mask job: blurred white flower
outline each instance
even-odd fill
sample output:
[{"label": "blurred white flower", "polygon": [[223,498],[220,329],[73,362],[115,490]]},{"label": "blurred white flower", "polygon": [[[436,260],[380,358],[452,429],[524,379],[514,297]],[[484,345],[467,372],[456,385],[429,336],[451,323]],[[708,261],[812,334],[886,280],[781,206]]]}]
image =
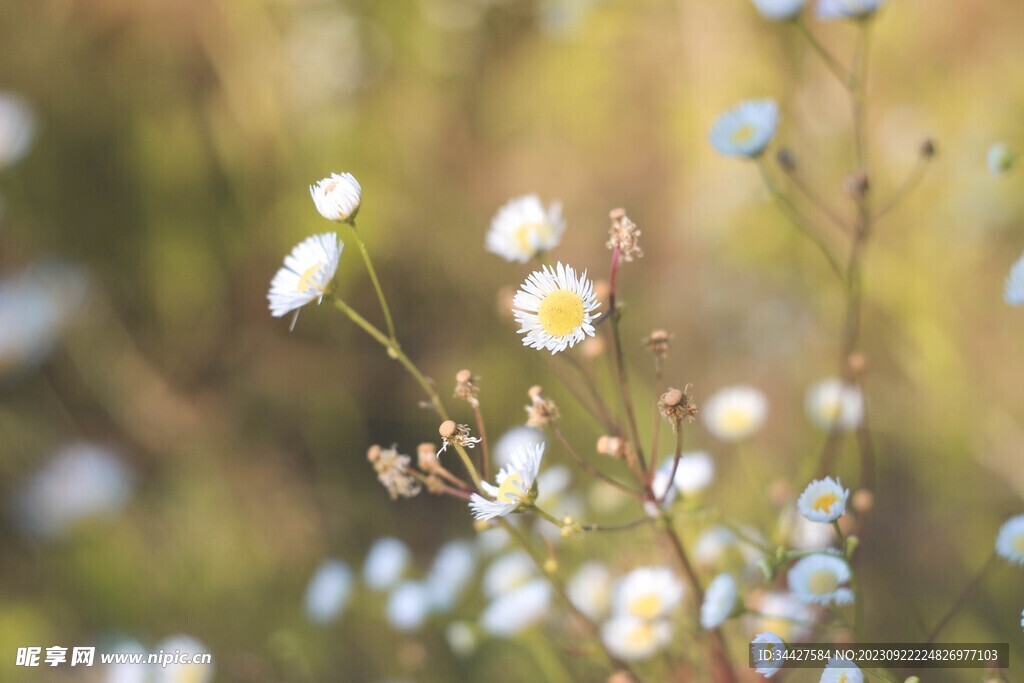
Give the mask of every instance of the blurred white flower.
[{"label": "blurred white flower", "polygon": [[[683,454],[679,459],[674,480],[674,486],[666,493],[675,455],[671,453],[666,456],[656,472],[651,484],[652,492],[660,499],[664,496],[664,505],[671,505],[675,500],[677,493],[686,496],[696,495],[706,489],[714,481],[714,462],[710,455],[702,451],[691,451]],[[655,516],[658,512],[658,507],[648,501],[644,506],[648,514]]]},{"label": "blurred white flower", "polygon": [[703,405],[700,413],[702,420],[709,431],[718,439],[728,442],[742,441],[752,436],[763,427],[767,416],[767,400],[761,391],[751,386],[741,385],[723,388],[710,397]]},{"label": "blurred white flower", "polygon": [[350,597],[353,578],[351,570],[347,564],[339,559],[331,558],[321,563],[309,582],[305,596],[305,610],[308,618],[313,622],[324,624],[334,621],[344,610]]},{"label": "blurred white flower", "polygon": [[1005,283],[1004,296],[1005,302],[1011,305],[1018,306],[1024,305],[1024,254],[1018,260],[1011,268]]},{"label": "blurred white flower", "polygon": [[472,625],[464,621],[456,621],[449,624],[445,630],[445,636],[449,646],[453,653],[460,657],[468,657],[476,649],[477,643],[477,635]]},{"label": "blurred white flower", "polygon": [[998,142],[991,145],[987,153],[986,160],[989,171],[994,175],[1000,175],[1007,172],[1012,169],[1016,161],[1016,155],[1010,147],[1004,143]]},{"label": "blurred white flower", "polygon": [[805,405],[808,416],[821,429],[829,431],[834,428],[844,431],[852,431],[860,425],[863,417],[863,395],[858,387],[846,384],[838,379],[826,379],[813,386],[807,393]]},{"label": "blurred white flower", "polygon": [[620,580],[616,588],[614,598],[614,610],[617,615],[627,615],[646,620],[652,620],[667,616],[681,601],[684,591],[683,586],[670,569],[663,567],[643,567],[635,569]]},{"label": "blurred white flower", "polygon": [[752,0],[755,6],[762,16],[771,20],[789,20],[797,18],[800,14],[805,4],[806,0]]},{"label": "blurred white flower", "polygon": [[538,497],[536,501],[537,506],[549,512],[558,505],[559,500],[568,488],[571,481],[571,473],[568,467],[557,465],[547,469],[537,477]]},{"label": "blurred white flower", "polygon": [[666,647],[670,643],[672,636],[672,625],[668,620],[660,619],[650,621],[627,615],[619,615],[611,619],[604,624],[601,631],[604,644],[613,655],[627,661],[635,661],[647,659]]},{"label": "blurred white flower", "polygon": [[31,535],[47,538],[63,535],[79,521],[115,514],[124,509],[130,500],[134,484],[134,476],[125,463],[112,452],[103,446],[86,442],[76,442],[63,447],[15,493],[13,513],[23,529]]},{"label": "blurred white flower", "polygon": [[1012,563],[1024,565],[1024,515],[1019,515],[1009,519],[1001,526],[996,539],[996,552],[1003,558]]},{"label": "blurred white flower", "polygon": [[776,634],[771,632],[763,632],[756,635],[751,642],[752,650],[754,654],[754,661],[764,662],[755,668],[756,673],[768,678],[778,672],[784,662],[783,658],[785,651],[784,641]]},{"label": "blurred white flower", "polygon": [[1024,610],[1022,610],[1021,615],[1021,626],[1023,630],[1024,628]]},{"label": "blurred white flower", "polygon": [[723,155],[755,158],[763,152],[773,137],[778,123],[778,105],[772,100],[747,100],[721,115],[714,124],[710,133],[710,139],[714,148]]},{"label": "blurred white flower", "polygon": [[510,539],[510,533],[505,529],[498,526],[491,526],[479,531],[476,544],[482,555],[491,556],[500,551],[507,546]]},{"label": "blurred white flower", "polygon": [[884,0],[818,0],[817,15],[821,20],[852,19],[863,18],[874,14],[882,4]]},{"label": "blurred white flower", "polygon": [[[215,671],[214,664],[172,664],[159,668],[153,667],[155,683],[208,683],[213,680]],[[179,635],[168,638],[156,646],[156,650],[168,654],[177,654],[193,656],[210,653],[205,645],[191,636],[185,635]]]},{"label": "blurred white flower", "polygon": [[363,568],[363,580],[372,590],[383,591],[395,585],[405,572],[411,557],[411,553],[408,547],[401,540],[390,537],[384,537],[377,540],[371,547],[364,561]]},{"label": "blurred white flower", "polygon": [[537,195],[532,194],[511,200],[500,208],[492,221],[486,240],[487,250],[511,262],[525,263],[542,253],[550,250],[559,244],[565,225],[561,215],[561,204],[556,202],[546,209]]},{"label": "blurred white flower", "polygon": [[480,618],[481,626],[492,635],[500,637],[511,637],[540,621],[548,612],[551,600],[551,589],[546,579],[536,579],[508,593],[503,594],[494,599],[486,608]]},{"label": "blurred white flower", "polygon": [[590,561],[582,565],[567,583],[567,593],[574,606],[593,621],[599,621],[607,615],[611,606],[612,590],[612,581],[610,573],[600,562]]},{"label": "blurred white flower", "polygon": [[527,583],[535,577],[537,572],[536,564],[528,554],[521,550],[517,550],[494,560],[485,572],[482,581],[482,590],[487,597],[492,598],[511,592]]},{"label": "blurred white flower", "polygon": [[497,465],[503,467],[511,463],[513,454],[527,445],[543,445],[547,442],[543,431],[525,426],[520,426],[511,429],[504,433],[494,446],[494,458]]},{"label": "blurred white flower", "polygon": [[705,590],[704,598],[701,608],[701,626],[706,629],[714,629],[721,625],[732,613],[736,605],[739,593],[737,583],[731,574],[723,573],[715,577]]},{"label": "blurred white flower", "polygon": [[811,554],[797,561],[788,572],[788,584],[791,591],[800,599],[809,603],[824,605],[841,605],[848,604],[854,600],[854,592],[845,586],[851,579],[850,568],[846,561],[836,556],[825,554]]},{"label": "blurred white flower", "polygon": [[513,311],[516,322],[520,325],[519,334],[524,334],[523,345],[539,350],[547,350],[554,354],[572,347],[587,337],[595,335],[594,321],[597,317],[596,310],[600,304],[595,293],[593,282],[587,279],[586,270],[578,277],[572,267],[558,263],[556,267],[545,266],[529,275],[514,296]]},{"label": "blurred white flower", "polygon": [[487,482],[481,482],[482,489],[491,499],[486,498],[476,493],[472,494],[469,504],[476,519],[485,520],[506,515],[532,503],[537,494],[535,484],[544,450],[544,445],[527,445],[513,455],[511,463],[500,470],[496,477],[496,485],[492,485]]},{"label": "blurred white flower", "polygon": [[693,548],[693,555],[696,562],[701,566],[707,568],[714,568],[721,562],[726,552],[736,547],[737,541],[736,533],[724,526],[718,525],[705,530],[697,539]]},{"label": "blurred white flower", "polygon": [[[149,678],[149,664],[140,664],[123,663],[121,664],[108,664],[103,666],[106,675],[102,677],[103,683],[146,683]],[[123,653],[129,655],[143,655],[142,662],[149,653],[145,647],[137,641],[114,642],[108,649],[111,652]]]},{"label": "blurred white flower", "polygon": [[817,616],[816,609],[803,602],[790,592],[769,592],[761,595],[754,605],[760,615],[756,620],[758,630],[772,631],[787,641],[797,642],[811,636]]},{"label": "blurred white flower", "polygon": [[347,222],[352,220],[356,215],[360,207],[361,197],[361,187],[355,177],[349,173],[332,173],[329,177],[325,178],[310,186],[311,196],[318,211],[326,219],[337,222]]},{"label": "blurred white flower", "polygon": [[21,97],[8,92],[0,91],[0,170],[13,165],[22,159],[30,149],[37,128],[36,119],[32,109],[28,103]]},{"label": "blurred white flower", "polygon": [[335,275],[344,244],[338,240],[336,232],[311,236],[296,246],[284,261],[284,267],[279,269],[272,280],[268,296],[270,311],[274,317],[281,317],[292,311],[296,311],[314,300],[321,301]]},{"label": "blurred white flower", "polygon": [[801,514],[797,508],[792,506],[787,506],[780,515],[780,529],[783,536],[788,538],[789,544],[793,549],[802,551],[815,550],[823,550],[835,545],[838,539],[832,526],[811,521]]},{"label": "blurred white flower", "polygon": [[826,477],[825,479],[812,481],[805,489],[797,501],[799,511],[809,521],[821,523],[829,523],[836,520],[846,512],[846,504],[849,493],[849,489],[843,489],[839,480]]},{"label": "blurred white flower", "polygon": [[433,608],[437,611],[445,612],[451,609],[462,595],[476,568],[476,553],[471,543],[463,540],[456,540],[445,544],[438,552],[426,579]]},{"label": "blurred white flower", "polygon": [[389,597],[386,612],[388,621],[396,630],[404,632],[414,631],[420,628],[431,610],[431,597],[428,589],[423,583],[412,581],[404,581],[395,587]]},{"label": "blurred white flower", "polygon": [[828,662],[823,672],[819,683],[864,683],[864,678],[863,673],[851,660],[835,657]]}]

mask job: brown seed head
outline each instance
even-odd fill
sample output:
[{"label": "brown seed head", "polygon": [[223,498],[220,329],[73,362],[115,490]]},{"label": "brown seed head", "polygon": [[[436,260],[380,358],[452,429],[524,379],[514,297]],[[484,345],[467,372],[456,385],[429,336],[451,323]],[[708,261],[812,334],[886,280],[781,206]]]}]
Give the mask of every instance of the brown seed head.
[{"label": "brown seed head", "polygon": [[430,472],[440,465],[437,456],[437,450],[435,444],[426,442],[420,444],[417,449],[417,461],[419,468],[425,472]]},{"label": "brown seed head", "polygon": [[458,433],[458,425],[452,420],[446,420],[439,426],[438,432],[443,439],[451,439]]},{"label": "brown seed head", "polygon": [[668,407],[676,407],[684,400],[684,394],[680,389],[670,388],[661,396],[661,402]]},{"label": "brown seed head", "polygon": [[375,444],[370,446],[367,452],[367,460],[372,463],[377,461],[379,459],[381,451],[381,447]]}]

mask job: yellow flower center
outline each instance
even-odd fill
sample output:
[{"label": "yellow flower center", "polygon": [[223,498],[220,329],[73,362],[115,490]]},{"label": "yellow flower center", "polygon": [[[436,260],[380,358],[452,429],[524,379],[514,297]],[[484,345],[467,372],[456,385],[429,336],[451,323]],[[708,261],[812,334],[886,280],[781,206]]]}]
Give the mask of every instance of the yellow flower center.
[{"label": "yellow flower center", "polygon": [[838,581],[836,576],[831,570],[823,569],[816,572],[809,577],[808,584],[809,590],[816,595],[823,595],[834,592],[838,586]]},{"label": "yellow flower center", "polygon": [[633,648],[643,648],[649,645],[654,638],[654,630],[652,625],[648,623],[643,623],[630,631],[626,637],[627,645]]},{"label": "yellow flower center", "polygon": [[1014,538],[1013,547],[1017,553],[1024,554],[1024,533],[1021,533]]},{"label": "yellow flower center", "polygon": [[820,495],[812,505],[812,509],[824,513],[828,513],[834,503],[838,502],[841,498],[831,492]]},{"label": "yellow flower center", "polygon": [[523,483],[521,475],[517,472],[513,472],[506,477],[499,487],[496,499],[498,503],[518,503],[524,499]]},{"label": "yellow flower center", "polygon": [[322,264],[315,264],[307,269],[299,278],[297,286],[297,290],[301,292],[306,292],[313,289],[323,292],[325,291],[324,287],[320,285],[316,279],[322,268]]},{"label": "yellow flower center", "polygon": [[740,144],[750,141],[757,129],[751,124],[744,124],[733,132],[731,136],[731,140],[733,143]]},{"label": "yellow flower center", "polygon": [[553,232],[551,226],[545,222],[534,222],[532,223],[523,223],[517,228],[514,234],[517,243],[519,247],[523,252],[531,253],[535,250],[534,236],[539,240],[546,240],[550,238]]},{"label": "yellow flower center", "polygon": [[734,433],[738,433],[746,431],[752,426],[753,420],[753,416],[749,411],[736,407],[729,407],[720,416],[721,427],[723,431]]},{"label": "yellow flower center", "polygon": [[647,594],[638,597],[631,601],[629,607],[630,613],[639,618],[648,620],[656,618],[660,611],[662,602],[660,598],[657,594]]},{"label": "yellow flower center", "polygon": [[840,416],[842,408],[841,400],[838,393],[834,396],[830,396],[822,400],[819,407],[820,412],[824,421],[829,422],[836,422]]},{"label": "yellow flower center", "polygon": [[585,311],[583,299],[579,295],[567,290],[556,290],[544,298],[539,307],[538,314],[542,326],[546,332],[555,337],[560,337],[570,334],[584,322]]},{"label": "yellow flower center", "polygon": [[844,672],[842,673],[841,673],[837,683],[848,683],[849,679],[848,675]]}]

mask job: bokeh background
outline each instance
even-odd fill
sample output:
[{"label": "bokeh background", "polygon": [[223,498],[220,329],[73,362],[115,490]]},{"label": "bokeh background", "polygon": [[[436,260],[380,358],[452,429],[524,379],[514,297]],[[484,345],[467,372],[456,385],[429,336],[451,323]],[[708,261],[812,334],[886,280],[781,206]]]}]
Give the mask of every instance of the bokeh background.
[{"label": "bokeh background", "polygon": [[[397,443],[404,453],[437,434],[414,383],[332,307],[305,310],[294,332],[266,311],[266,288],[282,257],[305,236],[328,229],[309,199],[308,184],[334,171],[352,171],[364,187],[360,224],[394,308],[403,346],[448,396],[456,370],[467,366],[481,377],[483,404],[492,436],[523,422],[527,387],[539,382],[564,406],[566,432],[588,453],[601,432],[577,410],[546,355],[522,347],[500,302],[528,271],[484,251],[484,235],[494,211],[510,197],[532,192],[563,203],[569,230],[554,257],[606,278],[608,210],[621,204],[640,227],[646,256],[623,270],[624,328],[644,426],[654,419],[649,361],[639,340],[658,327],[676,335],[666,374],[672,384],[692,383],[697,400],[727,383],[754,383],[770,397],[769,425],[740,455],[718,444],[697,424],[688,440],[711,451],[720,466],[713,501],[768,534],[779,516],[763,491],[741,496],[749,467],[767,482],[787,478],[824,437],[803,415],[805,389],[835,372],[843,299],[826,265],[773,208],[752,165],[715,155],[706,138],[716,114],[746,97],[774,96],[783,110],[776,141],[789,147],[817,191],[848,212],[841,181],[852,168],[851,125],[843,92],[791,28],[765,22],[747,0],[309,0],[9,0],[0,4],[0,87],[32,105],[38,128],[28,155],[0,172],[0,273],[9,284],[46,268],[59,271],[66,304],[57,340],[31,359],[6,362],[0,394],[0,669],[3,680],[102,680],[107,673],[14,669],[17,646],[136,641],[148,648],[174,634],[188,633],[210,647],[219,681],[535,680],[546,677],[523,641],[487,638],[469,655],[455,654],[443,634],[452,620],[474,623],[484,603],[473,585],[451,614],[431,616],[422,628],[400,633],[386,619],[386,596],[362,586],[359,567],[376,538],[394,535],[412,548],[409,576],[423,574],[444,542],[476,536],[464,505],[428,495],[392,504],[364,458],[368,445]],[[867,394],[880,463],[874,527],[861,548],[867,629],[878,640],[917,640],[942,610],[989,555],[998,524],[1021,509],[1024,492],[1024,386],[1019,373],[1024,317],[1001,300],[1004,275],[1024,247],[1021,175],[991,176],[984,153],[996,139],[1024,148],[1023,5],[1009,0],[890,1],[879,15],[872,42],[868,118],[872,192],[885,198],[915,166],[921,141],[933,137],[940,152],[919,190],[880,223],[867,252],[864,351],[870,363]],[[40,530],[23,513],[36,476],[68,449],[99,448],[121,461],[109,513]],[[1021,575],[1005,565],[992,572],[946,635],[950,639],[1009,642],[1021,669]],[[329,625],[311,624],[302,607],[308,581],[329,556],[353,567],[353,593],[345,613]],[[627,569],[660,556],[649,530],[625,536],[574,538],[563,552],[567,567],[593,556]],[[380,320],[364,266],[349,248],[338,271],[338,291],[373,320]],[[847,25],[813,23],[817,35],[841,56],[851,54],[854,33]],[[0,316],[0,338],[15,334],[38,309],[26,305],[20,315]],[[938,672],[928,680],[981,680],[982,672]],[[577,680],[600,680],[601,668],[575,663]],[[847,452],[838,472],[856,482],[856,460]],[[74,482],[96,472],[63,472]]]}]

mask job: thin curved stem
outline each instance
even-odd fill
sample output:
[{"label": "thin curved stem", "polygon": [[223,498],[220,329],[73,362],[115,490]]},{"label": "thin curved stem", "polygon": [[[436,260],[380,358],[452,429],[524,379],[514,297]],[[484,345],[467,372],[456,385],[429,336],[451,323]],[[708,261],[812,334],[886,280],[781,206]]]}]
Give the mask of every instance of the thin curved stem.
[{"label": "thin curved stem", "polygon": [[938,636],[957,612],[965,605],[970,596],[995,564],[998,556],[993,552],[982,567],[968,582],[951,606],[931,631],[926,640],[926,644],[930,644],[934,642]]},{"label": "thin curved stem", "polygon": [[350,223],[352,233],[366,266],[377,295],[386,323],[388,331],[388,335],[394,346],[398,348],[398,343],[391,313],[385,296],[369,253],[362,239],[354,219]]},{"label": "thin curved stem", "polygon": [[847,234],[851,232],[851,228],[843,218],[831,207],[822,200],[816,194],[804,181],[800,174],[794,170],[786,170],[786,175],[805,198],[824,215],[830,219],[841,231]]},{"label": "thin curved stem", "polygon": [[657,517],[644,517],[630,522],[616,525],[609,525],[596,523],[582,524],[581,529],[588,532],[613,532],[630,530],[646,524],[650,524],[656,521]]},{"label": "thin curved stem", "polygon": [[817,39],[810,30],[802,19],[798,19],[794,24],[813,50],[822,60],[825,65],[833,74],[845,87],[849,87],[852,77],[851,72],[839,62]]},{"label": "thin curved stem", "polygon": [[675,485],[675,477],[678,470],[678,466],[681,459],[684,439],[683,432],[683,427],[681,423],[676,426],[676,447],[671,469],[666,484],[666,488],[660,499],[657,502],[658,507],[662,507],[673,489]]},{"label": "thin curved stem", "polygon": [[575,462],[579,466],[585,471],[595,477],[634,497],[641,499],[644,497],[642,492],[636,490],[626,484],[621,482],[600,470],[580,455],[573,447],[558,427],[556,422],[552,422],[550,426],[553,433]]},{"label": "thin curved stem", "polygon": [[873,215],[873,221],[878,221],[902,202],[917,186],[925,176],[930,165],[930,159],[926,158],[921,158],[901,185],[894,193]]}]

